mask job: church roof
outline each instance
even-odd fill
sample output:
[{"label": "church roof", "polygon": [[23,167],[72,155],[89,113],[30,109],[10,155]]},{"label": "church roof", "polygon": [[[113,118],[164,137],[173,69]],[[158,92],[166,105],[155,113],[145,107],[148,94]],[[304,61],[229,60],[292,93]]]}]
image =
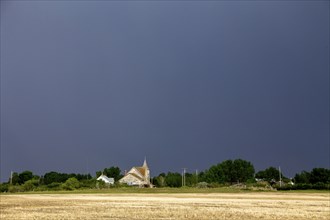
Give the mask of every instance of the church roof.
[{"label": "church roof", "polygon": [[127,175],[131,175],[140,180],[141,180],[141,177],[134,173],[130,173]]},{"label": "church roof", "polygon": [[146,167],[135,167],[136,170],[140,172],[142,176],[145,176],[146,174]]}]

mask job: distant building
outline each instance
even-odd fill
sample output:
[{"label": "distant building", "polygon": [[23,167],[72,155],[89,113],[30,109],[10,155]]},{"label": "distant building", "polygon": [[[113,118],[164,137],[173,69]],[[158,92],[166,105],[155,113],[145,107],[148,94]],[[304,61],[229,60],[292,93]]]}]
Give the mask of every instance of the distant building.
[{"label": "distant building", "polygon": [[96,179],[104,182],[107,184],[114,185],[114,178],[110,178],[105,175],[104,176],[102,172],[102,175],[101,175]]},{"label": "distant building", "polygon": [[150,171],[145,158],[143,165],[140,167],[132,167],[130,171],[126,173],[124,177],[119,180],[119,183],[126,184],[131,186],[146,187],[153,187],[153,186],[150,182]]}]

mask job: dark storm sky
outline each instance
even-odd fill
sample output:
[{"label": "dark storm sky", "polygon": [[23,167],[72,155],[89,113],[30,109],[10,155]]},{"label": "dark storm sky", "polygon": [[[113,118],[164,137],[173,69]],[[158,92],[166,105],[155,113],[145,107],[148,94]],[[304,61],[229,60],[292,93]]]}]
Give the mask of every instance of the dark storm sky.
[{"label": "dark storm sky", "polygon": [[188,168],[188,172],[205,169],[224,160],[240,158],[251,161],[257,171],[272,166],[281,166],[284,174],[290,177],[303,170],[310,170],[315,167],[329,167],[329,1],[150,1],[1,1],[1,181],[8,180],[11,171],[31,170],[39,175],[51,171],[84,173],[88,171],[94,175],[96,170],[118,165],[123,171],[135,165],[141,165],[146,155],[153,175],[169,171],[180,172],[182,167]]}]

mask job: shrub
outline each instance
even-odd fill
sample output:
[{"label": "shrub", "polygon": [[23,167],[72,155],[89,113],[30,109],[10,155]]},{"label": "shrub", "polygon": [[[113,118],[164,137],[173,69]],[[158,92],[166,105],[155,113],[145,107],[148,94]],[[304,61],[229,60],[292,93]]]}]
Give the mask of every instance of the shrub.
[{"label": "shrub", "polygon": [[196,187],[199,188],[208,188],[209,186],[210,185],[206,182],[201,182],[197,183]]},{"label": "shrub", "polygon": [[247,180],[246,183],[247,184],[255,184],[256,182],[257,181],[253,178],[251,178]]},{"label": "shrub", "polygon": [[63,189],[67,190],[71,190],[78,189],[80,187],[80,183],[79,182],[75,177],[72,177],[68,179],[67,178],[66,182],[61,185]]},{"label": "shrub", "polygon": [[0,184],[0,192],[8,192],[9,184],[7,183],[4,183]]},{"label": "shrub", "polygon": [[93,179],[83,180],[80,181],[80,187],[83,188],[95,188],[97,180],[94,178]]},{"label": "shrub", "polygon": [[209,186],[208,184],[209,188],[219,188],[224,186],[224,184],[216,183],[212,182],[214,183],[210,183]]},{"label": "shrub", "polygon": [[53,190],[60,190],[60,188],[61,184],[57,182],[54,182],[47,185],[47,187],[48,189]]},{"label": "shrub", "polygon": [[289,190],[293,190],[296,188],[294,186],[288,185],[284,185],[286,186],[281,186],[280,188],[279,186],[275,189],[285,191]]},{"label": "shrub", "polygon": [[[36,191],[47,191],[50,189],[45,185],[41,185],[36,188],[32,190]],[[51,190],[57,190],[55,189],[57,188],[53,189]]]},{"label": "shrub", "polygon": [[319,183],[313,184],[313,189],[321,190],[328,189],[329,189],[329,184],[326,184],[322,182],[317,182]]},{"label": "shrub", "polygon": [[266,188],[267,186],[267,188],[271,186],[270,185],[267,181],[260,181],[254,184],[254,186],[258,187],[262,187]]},{"label": "shrub", "polygon": [[39,181],[35,179],[32,179],[27,181],[22,185],[22,189],[25,191],[31,191],[35,189],[36,189],[39,184]]},{"label": "shrub", "polygon": [[22,190],[20,186],[18,185],[11,185],[8,187],[8,191],[12,193],[19,192],[23,191]]},{"label": "shrub", "polygon": [[297,189],[301,190],[312,189],[312,184],[308,184],[303,183],[299,184],[296,184],[294,188]]}]

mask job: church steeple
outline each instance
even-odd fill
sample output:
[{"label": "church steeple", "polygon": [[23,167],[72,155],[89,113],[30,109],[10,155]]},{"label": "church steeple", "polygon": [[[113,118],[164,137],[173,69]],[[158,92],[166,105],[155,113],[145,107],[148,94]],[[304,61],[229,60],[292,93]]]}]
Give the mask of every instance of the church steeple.
[{"label": "church steeple", "polygon": [[146,157],[145,157],[143,165],[143,167],[147,167],[146,168],[148,167]]}]

